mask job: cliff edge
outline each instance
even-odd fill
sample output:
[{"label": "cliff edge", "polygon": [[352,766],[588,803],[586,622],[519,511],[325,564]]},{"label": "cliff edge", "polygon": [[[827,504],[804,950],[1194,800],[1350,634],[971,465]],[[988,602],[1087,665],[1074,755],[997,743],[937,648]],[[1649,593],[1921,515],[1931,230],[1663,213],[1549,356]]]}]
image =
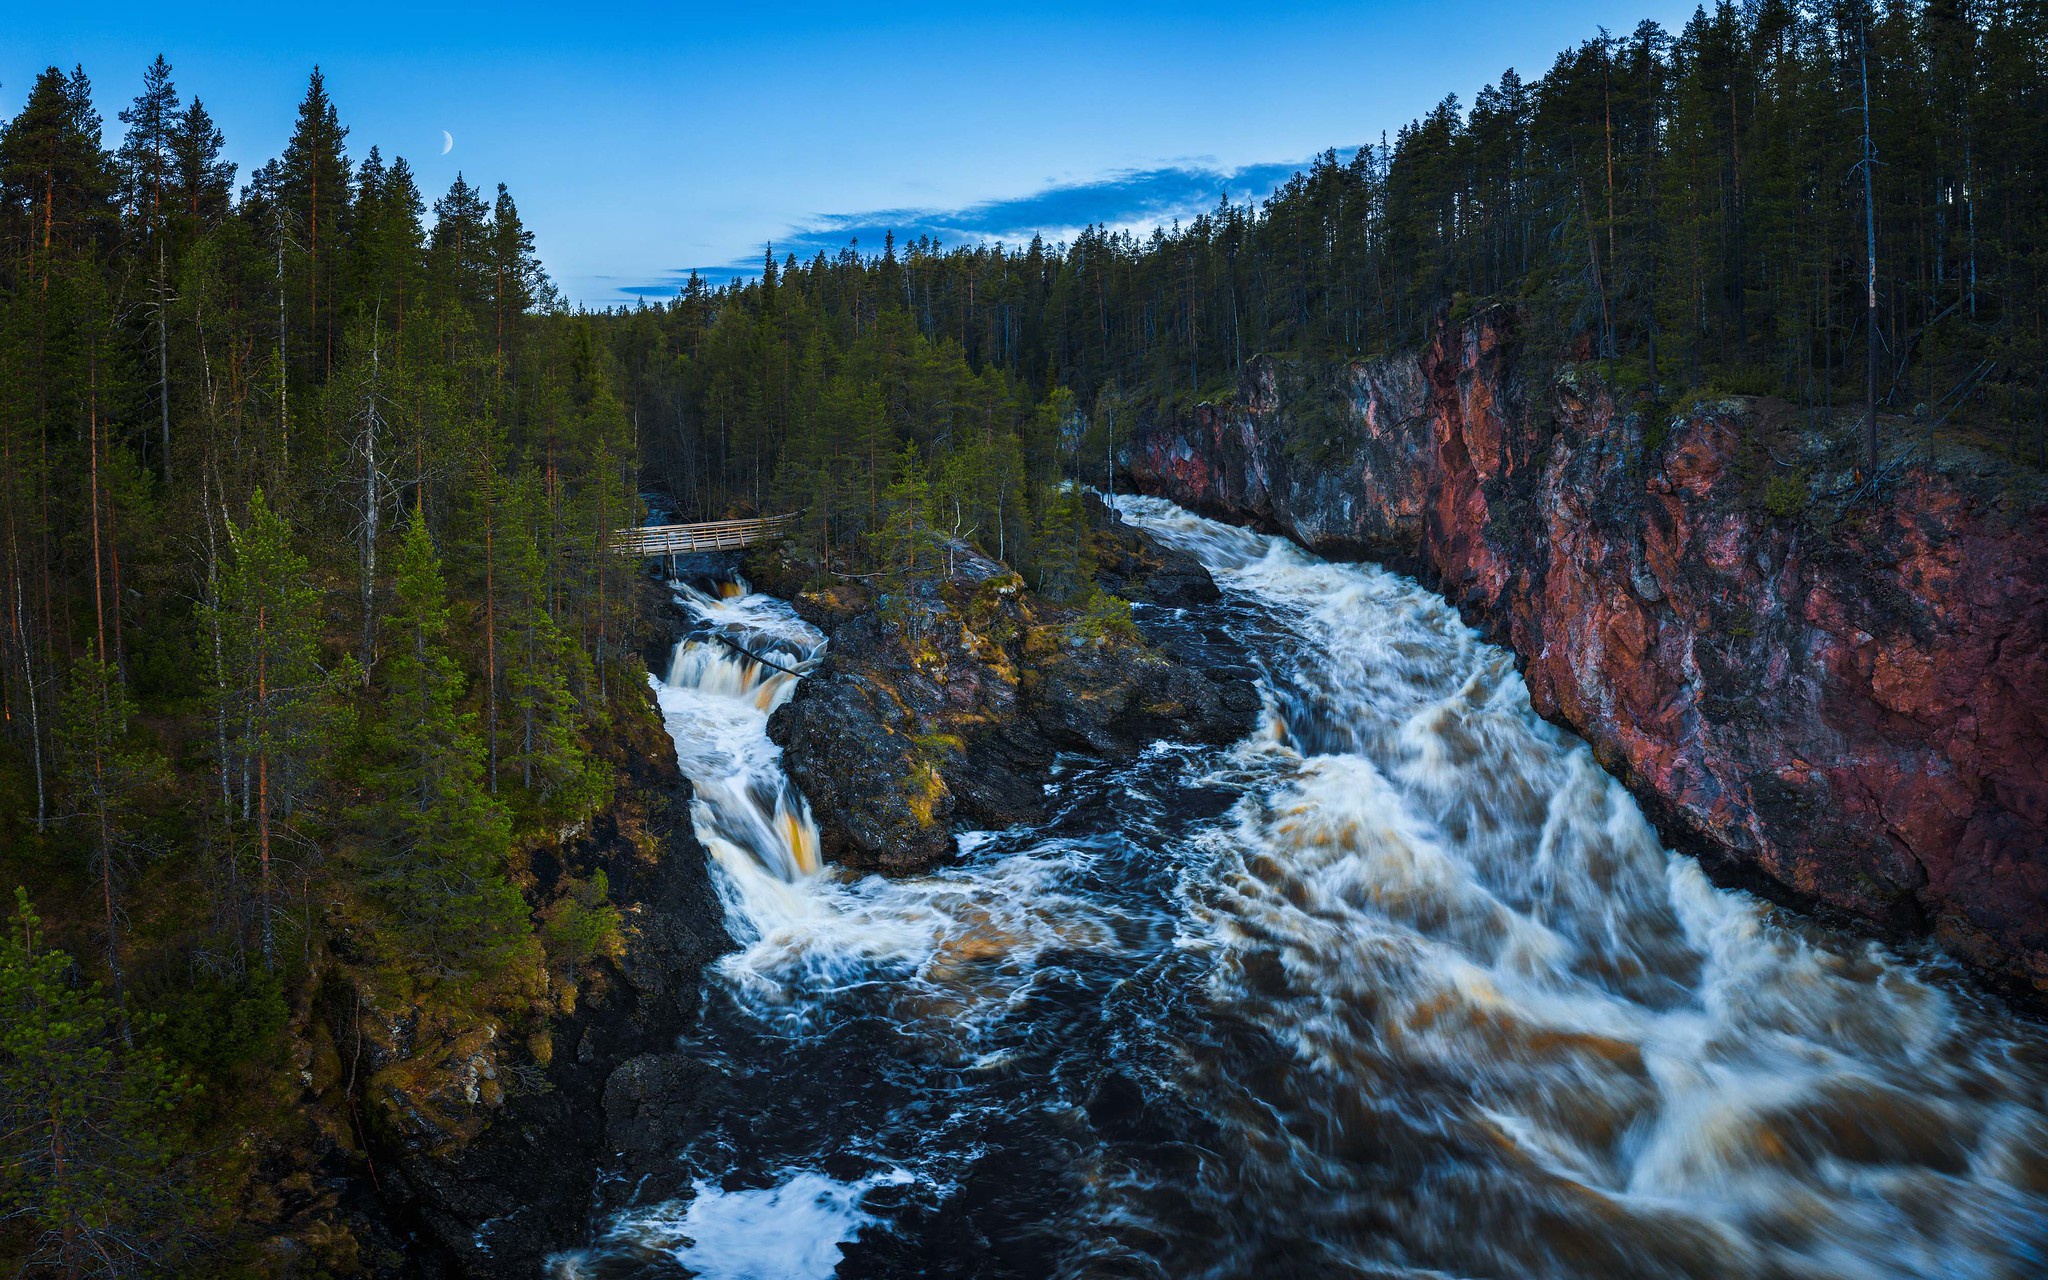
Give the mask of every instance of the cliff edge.
[{"label": "cliff edge", "polygon": [[1521,660],[1535,708],[1587,737],[1599,759],[1627,783],[1673,845],[1696,855],[1717,877],[1899,937],[1924,935],[2039,1005],[2048,995],[2048,482],[1946,438],[1931,464],[1923,436],[1894,440],[1880,497],[1864,496],[1854,473],[1859,425],[1846,417],[1812,421],[1781,401],[1700,398],[1667,412],[1627,406],[1585,366],[1546,367],[1523,350],[1513,309],[1499,306],[1439,330],[1423,351],[1344,364],[1261,357],[1247,364],[1235,401],[1143,421],[1122,462],[1138,487],[1203,512],[1281,533],[1323,554],[1377,559],[1429,582]]}]

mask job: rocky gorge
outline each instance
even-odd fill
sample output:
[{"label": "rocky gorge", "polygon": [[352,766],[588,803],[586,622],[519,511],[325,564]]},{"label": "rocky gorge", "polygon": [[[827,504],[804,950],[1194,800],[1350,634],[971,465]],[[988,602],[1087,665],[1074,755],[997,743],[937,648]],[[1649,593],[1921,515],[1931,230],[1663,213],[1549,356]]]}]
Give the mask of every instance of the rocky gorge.
[{"label": "rocky gorge", "polygon": [[1894,439],[1874,500],[1854,473],[1856,423],[1807,419],[1779,400],[1706,396],[1667,410],[1616,394],[1591,367],[1539,360],[1509,306],[1439,326],[1418,352],[1342,364],[1261,357],[1248,362],[1234,399],[1142,420],[1120,463],[1137,487],[1204,513],[1284,535],[1323,555],[1376,559],[1432,584],[1487,636],[1516,653],[1536,711],[1582,734],[1675,846],[1697,856],[1713,875],[1893,937],[1926,936],[2036,1005],[2048,991],[2048,484],[1956,440]]},{"label": "rocky gorge", "polygon": [[[611,799],[592,820],[530,850],[534,898],[542,902],[565,877],[602,882],[619,914],[618,946],[577,972],[552,974],[551,1011],[534,1022],[434,1014],[428,1001],[366,982],[331,980],[319,997],[299,1069],[313,1123],[289,1162],[278,1161],[264,1208],[282,1223],[270,1252],[290,1272],[474,1278],[542,1274],[546,1258],[585,1234],[601,1166],[619,1152],[661,1145],[683,1111],[697,1104],[702,1069],[674,1055],[675,1038],[698,1013],[704,969],[731,945],[707,856],[691,825],[692,785],[681,773],[652,694],[643,685],[628,689],[600,745],[618,777]],[[649,578],[636,599],[636,641],[660,662],[684,623],[663,585]]]},{"label": "rocky gorge", "polygon": [[[1895,939],[1927,935],[2009,990],[2036,1002],[2048,980],[2042,835],[2048,817],[2045,508],[2039,485],[1951,444],[1941,465],[1898,457],[1879,502],[1858,492],[1846,435],[1817,430],[1779,403],[1736,397],[1698,399],[1665,416],[1624,402],[1588,367],[1547,368],[1524,352],[1511,310],[1444,327],[1420,354],[1335,366],[1262,358],[1250,364],[1236,401],[1145,421],[1121,462],[1139,489],[1339,558],[1375,559],[1424,581],[1516,657],[1534,710],[1582,735],[1669,842],[1722,880]],[[919,899],[923,874],[954,867],[949,893],[985,874],[958,832],[1057,827],[1063,770],[1135,761],[1161,740],[1219,748],[1245,738],[1259,716],[1258,667],[1243,646],[1176,619],[1217,606],[1218,584],[1200,560],[1089,502],[1098,582],[1137,610],[1046,601],[1001,564],[956,544],[942,571],[890,590],[772,549],[729,565],[828,640],[766,719],[784,771],[815,819],[816,854],[851,871],[802,892]],[[387,1211],[426,1274],[525,1274],[602,1223],[598,1252],[670,1249],[681,1207],[714,1195],[677,1154],[746,1122],[783,1053],[815,1053],[817,1041],[764,1035],[731,976],[706,983],[705,966],[736,942],[710,854],[690,828],[691,790],[650,721],[632,740],[627,830],[594,831],[567,852],[579,874],[604,868],[629,919],[628,947],[576,1012],[553,1027],[553,1057],[471,1110],[477,1132],[438,1142],[430,1111],[393,1104],[377,1148]],[[1018,937],[984,904],[911,985],[994,961]],[[641,608],[647,666],[659,673],[704,626],[650,578]],[[710,1030],[698,1025],[706,991],[719,1009]],[[531,1054],[483,1054],[499,1072]]]},{"label": "rocky gorge", "polygon": [[[857,868],[900,873],[926,869],[953,856],[955,826],[1000,827],[1045,817],[1045,781],[1062,751],[1109,759],[1128,758],[1160,738],[1223,744],[1250,730],[1260,702],[1248,667],[1197,645],[1166,643],[1121,615],[1102,620],[1034,594],[1007,567],[960,546],[947,573],[913,582],[905,600],[891,601],[855,581],[809,590],[798,566],[775,555],[757,555],[748,562],[758,581],[788,600],[831,641],[824,664],[771,719],[770,734],[784,749],[785,767],[818,818],[825,859]],[[1126,598],[1169,607],[1216,598],[1216,587],[1199,564],[1111,521],[1099,501],[1091,505],[1093,532],[1106,560],[1103,578]]]}]

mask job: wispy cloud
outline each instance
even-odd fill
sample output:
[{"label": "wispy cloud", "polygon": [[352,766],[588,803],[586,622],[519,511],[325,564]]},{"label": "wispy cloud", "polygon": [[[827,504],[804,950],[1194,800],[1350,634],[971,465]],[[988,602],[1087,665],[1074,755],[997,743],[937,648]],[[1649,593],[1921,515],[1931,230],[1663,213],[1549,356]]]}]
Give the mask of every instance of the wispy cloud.
[{"label": "wispy cloud", "polygon": [[[1069,240],[1085,227],[1098,224],[1141,232],[1213,209],[1223,195],[1237,202],[1265,197],[1307,162],[1293,161],[1229,168],[1199,164],[1119,171],[1087,182],[1049,186],[1031,194],[987,201],[956,209],[904,208],[822,215],[772,241],[777,259],[792,252],[802,261],[821,251],[831,254],[854,242],[863,253],[880,253],[886,235],[893,232],[898,245],[929,235],[946,244],[1026,243],[1036,234],[1050,243]],[[629,298],[666,298],[682,289],[693,268],[685,267],[652,281],[617,286],[617,292]],[[694,266],[696,274],[712,285],[759,274],[761,257]]]}]

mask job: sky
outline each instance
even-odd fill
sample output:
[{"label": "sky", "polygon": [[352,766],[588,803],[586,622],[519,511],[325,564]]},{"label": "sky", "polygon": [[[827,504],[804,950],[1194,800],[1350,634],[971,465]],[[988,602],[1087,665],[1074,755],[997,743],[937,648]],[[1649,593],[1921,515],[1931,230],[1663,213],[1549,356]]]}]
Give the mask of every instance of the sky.
[{"label": "sky", "polygon": [[321,65],[356,156],[374,146],[409,159],[430,201],[461,172],[472,184],[509,185],[551,274],[571,302],[594,307],[671,296],[693,268],[716,280],[758,266],[766,244],[804,256],[858,239],[863,251],[928,232],[951,242],[1061,240],[1094,221],[1143,230],[1214,206],[1219,195],[1262,196],[1316,153],[1378,140],[1453,92],[1465,103],[1509,66],[1532,79],[1570,44],[1652,18],[1675,30],[1691,14],[1695,0],[1398,0],[1046,4],[653,4],[622,0],[548,6],[515,0],[492,5],[159,3],[97,0],[89,6],[24,5],[0,28],[0,114],[12,116],[42,66],[84,64],[114,145],[118,111],[138,92],[143,68],[161,51],[181,92],[205,100],[243,174],[282,150],[311,67]]}]

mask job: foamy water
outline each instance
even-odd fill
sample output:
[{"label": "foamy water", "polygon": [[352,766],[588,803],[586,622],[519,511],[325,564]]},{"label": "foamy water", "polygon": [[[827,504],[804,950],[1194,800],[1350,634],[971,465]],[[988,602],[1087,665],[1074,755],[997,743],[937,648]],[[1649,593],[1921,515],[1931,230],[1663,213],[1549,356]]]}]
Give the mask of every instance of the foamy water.
[{"label": "foamy water", "polygon": [[[739,1102],[678,1142],[677,1159],[699,1179],[692,1200],[628,1213],[580,1263],[590,1274],[1685,1277],[2024,1277],[2048,1273],[2048,1036],[1972,989],[1953,965],[1831,932],[1706,880],[1692,861],[1671,853],[1581,741],[1534,716],[1513,662],[1413,581],[1192,516],[1155,499],[1121,499],[1125,517],[1203,558],[1226,593],[1221,604],[1147,620],[1237,647],[1266,673],[1262,729],[1229,750],[1165,744],[1126,766],[1067,761],[1052,787],[1059,814],[1038,828],[967,835],[957,865],[898,881],[818,870],[808,812],[783,779],[764,725],[795,679],[707,649],[681,648],[660,691],[741,950],[720,964],[693,1052],[722,1071]],[[806,671],[823,648],[778,602],[744,592],[697,605],[707,622]],[[792,1253],[746,1253],[763,1233]]]}]

